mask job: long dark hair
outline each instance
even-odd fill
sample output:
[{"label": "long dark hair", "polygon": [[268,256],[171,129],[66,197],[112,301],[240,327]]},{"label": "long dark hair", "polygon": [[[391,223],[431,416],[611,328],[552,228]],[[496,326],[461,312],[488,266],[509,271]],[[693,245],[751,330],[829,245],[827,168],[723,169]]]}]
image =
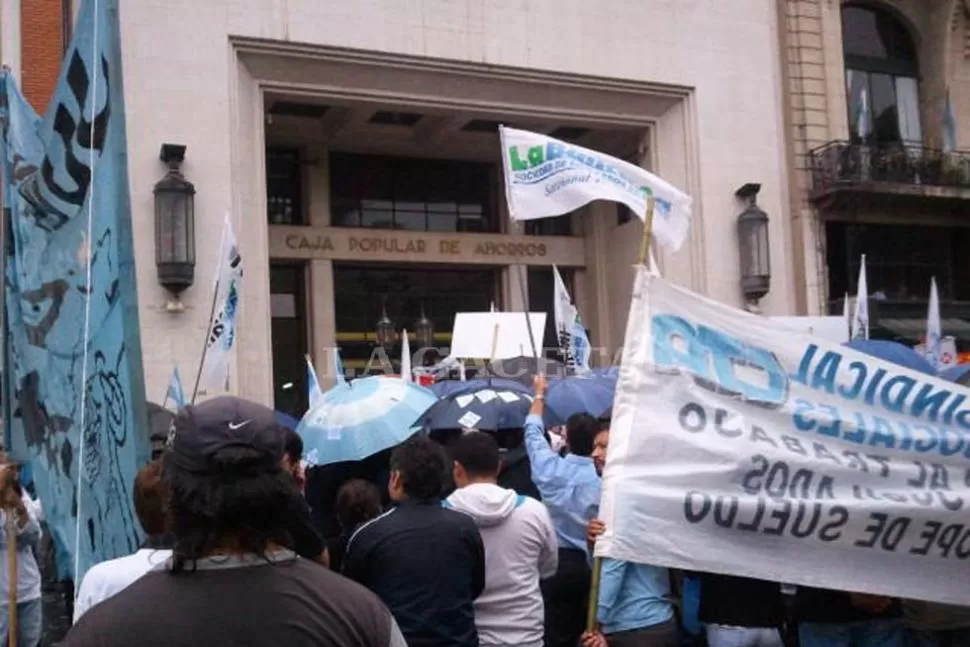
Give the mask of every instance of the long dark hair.
[{"label": "long dark hair", "polygon": [[169,491],[168,514],[169,529],[175,537],[172,568],[173,573],[195,570],[197,560],[227,548],[264,557],[270,544],[292,547],[292,540],[286,529],[290,507],[289,503],[294,494],[292,485],[278,463],[267,459],[267,453],[244,447],[230,447],[222,450],[209,459],[208,469],[202,474],[181,469],[166,455],[163,465],[163,475]]}]

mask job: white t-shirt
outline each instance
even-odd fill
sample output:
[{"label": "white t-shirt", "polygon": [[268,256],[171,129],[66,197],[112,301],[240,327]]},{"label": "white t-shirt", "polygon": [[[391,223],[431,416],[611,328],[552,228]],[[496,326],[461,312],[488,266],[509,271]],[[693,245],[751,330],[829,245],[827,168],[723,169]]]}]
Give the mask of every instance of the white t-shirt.
[{"label": "white t-shirt", "polygon": [[100,563],[94,566],[85,574],[78,592],[74,610],[75,624],[82,615],[96,605],[120,592],[139,579],[156,566],[165,562],[171,555],[171,550],[141,549],[134,554]]}]

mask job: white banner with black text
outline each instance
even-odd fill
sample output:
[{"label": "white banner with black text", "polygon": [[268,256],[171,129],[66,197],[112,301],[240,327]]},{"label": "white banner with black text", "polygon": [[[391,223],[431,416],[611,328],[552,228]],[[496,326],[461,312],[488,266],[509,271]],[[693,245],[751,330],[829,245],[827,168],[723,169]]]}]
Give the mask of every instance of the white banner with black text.
[{"label": "white banner with black text", "polygon": [[676,287],[638,268],[614,410],[600,516],[608,530],[595,547],[598,555],[674,568],[730,574],[793,584],[970,605],[970,588],[958,575],[970,562],[970,391],[917,369],[920,361],[904,366],[813,336],[801,335],[769,319],[742,312]]}]

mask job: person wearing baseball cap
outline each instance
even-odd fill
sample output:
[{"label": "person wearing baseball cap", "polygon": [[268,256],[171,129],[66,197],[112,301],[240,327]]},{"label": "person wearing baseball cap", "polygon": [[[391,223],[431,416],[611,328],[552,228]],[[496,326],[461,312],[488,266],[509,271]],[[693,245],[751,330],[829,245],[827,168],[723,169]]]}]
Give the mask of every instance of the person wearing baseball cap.
[{"label": "person wearing baseball cap", "polygon": [[221,644],[357,647],[407,647],[390,612],[377,597],[359,585],[296,555],[290,548],[293,542],[287,530],[288,501],[293,493],[292,481],[281,467],[285,439],[272,410],[241,398],[225,396],[183,408],[175,419],[163,460],[163,476],[169,495],[169,524],[175,540],[172,558],[117,595],[94,607],[73,627],[63,643],[65,647],[96,645],[112,647],[137,643],[143,647],[178,645],[185,647]]}]

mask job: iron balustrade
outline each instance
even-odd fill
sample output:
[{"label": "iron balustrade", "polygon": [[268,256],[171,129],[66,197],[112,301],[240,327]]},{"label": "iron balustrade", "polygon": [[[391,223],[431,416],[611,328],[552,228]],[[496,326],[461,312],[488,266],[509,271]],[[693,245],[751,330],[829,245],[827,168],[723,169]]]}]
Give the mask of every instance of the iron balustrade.
[{"label": "iron balustrade", "polygon": [[901,143],[858,144],[845,141],[833,141],[810,151],[810,156],[814,190],[816,194],[863,185],[873,190],[878,187],[872,185],[897,185],[970,189],[970,153],[961,151],[946,152],[917,144]]}]

